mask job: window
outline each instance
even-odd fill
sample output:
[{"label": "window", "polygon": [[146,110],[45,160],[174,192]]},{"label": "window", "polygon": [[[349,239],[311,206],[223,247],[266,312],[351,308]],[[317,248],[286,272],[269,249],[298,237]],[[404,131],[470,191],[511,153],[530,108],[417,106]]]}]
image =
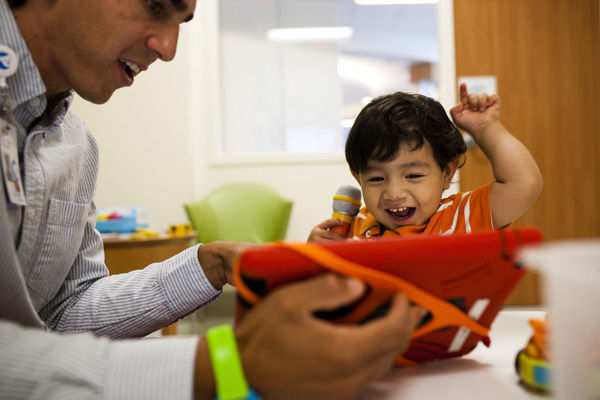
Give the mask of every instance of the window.
[{"label": "window", "polygon": [[[439,55],[436,5],[358,5],[352,0],[218,0],[221,122],[217,150],[224,155],[255,156],[261,160],[277,154],[280,159],[297,159],[303,155],[336,154],[342,159],[342,151],[353,120],[360,110],[371,98],[398,90],[416,91],[438,98],[436,71]],[[331,34],[334,27],[343,28],[337,38],[278,37],[287,28],[310,28],[328,28],[323,32]],[[306,29],[294,31],[306,34]]]}]

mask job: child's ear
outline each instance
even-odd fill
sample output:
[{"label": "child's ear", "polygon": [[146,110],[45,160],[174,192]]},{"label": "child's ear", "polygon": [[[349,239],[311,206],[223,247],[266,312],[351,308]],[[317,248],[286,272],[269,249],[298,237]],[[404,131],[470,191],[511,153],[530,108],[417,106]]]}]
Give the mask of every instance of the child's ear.
[{"label": "child's ear", "polygon": [[458,168],[458,167],[460,160],[456,159],[448,163],[443,172],[444,184],[444,190],[450,189],[449,188],[452,180]]},{"label": "child's ear", "polygon": [[355,179],[360,186],[360,182],[358,173],[357,173],[351,168],[350,167],[350,171],[352,175]]}]

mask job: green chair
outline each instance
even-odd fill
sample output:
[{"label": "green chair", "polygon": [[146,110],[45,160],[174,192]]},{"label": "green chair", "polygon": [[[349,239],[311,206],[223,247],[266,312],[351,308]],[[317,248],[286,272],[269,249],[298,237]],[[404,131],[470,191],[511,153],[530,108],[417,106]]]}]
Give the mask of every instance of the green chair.
[{"label": "green chair", "polygon": [[184,204],[185,210],[200,243],[206,243],[219,240],[264,243],[285,239],[293,202],[283,197],[271,188],[263,184],[255,183],[237,183],[223,186],[214,190],[202,199],[196,202]]}]

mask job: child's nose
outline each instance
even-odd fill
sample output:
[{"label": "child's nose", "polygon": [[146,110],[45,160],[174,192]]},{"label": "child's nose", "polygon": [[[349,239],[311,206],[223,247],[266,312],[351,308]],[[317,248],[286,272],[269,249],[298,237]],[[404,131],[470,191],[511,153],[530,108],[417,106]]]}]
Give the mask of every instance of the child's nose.
[{"label": "child's nose", "polygon": [[406,190],[405,186],[398,183],[392,183],[388,184],[384,193],[384,199],[388,200],[397,201],[406,198]]}]

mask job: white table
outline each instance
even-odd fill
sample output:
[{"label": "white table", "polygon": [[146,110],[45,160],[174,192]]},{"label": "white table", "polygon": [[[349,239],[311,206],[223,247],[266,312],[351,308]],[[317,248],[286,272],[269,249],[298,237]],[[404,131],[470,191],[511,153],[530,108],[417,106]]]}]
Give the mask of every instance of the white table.
[{"label": "white table", "polygon": [[375,383],[358,398],[362,400],[386,400],[396,399],[409,400],[413,399],[426,400],[432,399],[451,400],[463,400],[476,399],[495,400],[546,399],[550,397],[528,389],[521,384],[515,370],[515,359],[518,352],[525,347],[533,332],[528,320],[532,318],[545,319],[546,311],[511,311],[501,311],[492,325],[490,333],[491,345],[488,349],[481,343],[470,353],[464,357],[428,363],[413,367],[397,368],[383,379]]}]

